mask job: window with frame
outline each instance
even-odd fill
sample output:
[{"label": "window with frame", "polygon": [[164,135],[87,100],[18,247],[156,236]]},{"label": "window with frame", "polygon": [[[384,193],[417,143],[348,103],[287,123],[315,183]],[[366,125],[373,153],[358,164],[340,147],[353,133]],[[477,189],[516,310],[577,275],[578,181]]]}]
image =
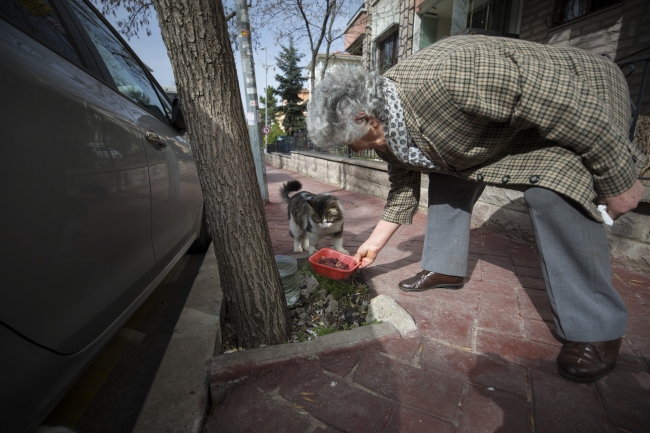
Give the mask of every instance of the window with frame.
[{"label": "window with frame", "polygon": [[18,1],[20,0],[0,0],[0,17],[65,58],[73,62],[78,65],[82,64],[75,47],[72,42],[65,27],[48,0]]},{"label": "window with frame", "polygon": [[515,37],[519,34],[520,24],[520,13],[522,5],[522,0],[469,0],[467,20],[467,28],[471,30],[486,30],[485,34],[493,34],[502,36]]},{"label": "window with frame", "polygon": [[[141,65],[133,56],[129,50],[115,35],[112,31],[90,7],[82,0],[72,0],[70,4],[96,47],[115,83],[119,92],[148,110],[162,121],[168,121],[171,114],[171,108],[162,104],[163,98],[158,92]],[[165,104],[169,105],[166,99]]]},{"label": "window with frame", "polygon": [[622,0],[554,0],[551,26],[557,26],[598,11],[607,7],[622,3]]},{"label": "window with frame", "polygon": [[378,43],[378,50],[379,54],[378,65],[378,72],[382,74],[396,64],[397,64],[398,56],[399,33],[396,28],[392,33]]}]

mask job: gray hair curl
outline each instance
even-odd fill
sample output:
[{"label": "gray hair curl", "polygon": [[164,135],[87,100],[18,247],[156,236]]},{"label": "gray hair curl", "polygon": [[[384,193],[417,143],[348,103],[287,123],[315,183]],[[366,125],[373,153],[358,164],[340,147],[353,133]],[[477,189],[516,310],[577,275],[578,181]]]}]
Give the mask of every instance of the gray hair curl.
[{"label": "gray hair curl", "polygon": [[358,124],[354,120],[354,116],[360,112],[364,112],[383,121],[383,112],[385,101],[382,89],[382,77],[376,73],[360,69],[352,69],[339,67],[332,69],[312,92],[308,105],[307,126],[309,137],[317,147],[328,148],[338,144],[351,144],[367,133],[369,126],[365,123]]}]

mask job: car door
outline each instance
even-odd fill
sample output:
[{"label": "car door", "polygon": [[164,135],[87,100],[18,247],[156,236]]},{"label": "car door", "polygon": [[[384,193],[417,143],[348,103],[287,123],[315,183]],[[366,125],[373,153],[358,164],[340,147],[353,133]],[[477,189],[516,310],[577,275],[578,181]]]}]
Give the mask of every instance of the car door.
[{"label": "car door", "polygon": [[10,329],[32,342],[61,354],[69,354],[81,350],[99,336],[152,281],[155,260],[151,238],[151,204],[148,166],[140,129],[123,97],[107,86],[64,11],[56,8],[59,2],[47,0],[27,2],[20,0],[3,0],[0,6],[0,92],[3,96],[3,130],[0,190],[2,199],[0,256],[3,262],[3,289],[0,293],[0,321]]},{"label": "car door", "polygon": [[152,204],[152,238],[156,261],[156,272],[161,272],[187,245],[199,227],[203,201],[195,164],[189,144],[185,138],[170,125],[172,109],[167,97],[128,46],[88,3],[82,0],[69,0],[71,7],[86,31],[107,71],[113,79],[115,90],[122,95],[139,126],[147,157]]}]

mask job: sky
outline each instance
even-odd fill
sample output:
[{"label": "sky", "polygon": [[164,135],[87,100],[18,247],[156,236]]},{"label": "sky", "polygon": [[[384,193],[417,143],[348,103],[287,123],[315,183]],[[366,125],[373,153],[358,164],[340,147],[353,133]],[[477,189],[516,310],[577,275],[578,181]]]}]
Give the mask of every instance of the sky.
[{"label": "sky", "polygon": [[[171,66],[154,11],[150,23],[151,36],[147,36],[145,31],[141,30],[140,35],[131,38],[127,42],[142,61],[153,70],[152,74],[162,87],[174,85],[174,78]],[[268,53],[258,47],[254,47],[255,74],[258,97],[264,95],[263,90],[268,79],[268,85],[276,87],[277,83],[274,77],[281,71],[273,66],[276,62],[275,58],[281,50],[281,45],[272,43],[274,39],[269,31],[263,29],[260,41],[268,41],[267,46]],[[245,96],[243,92],[244,87],[242,82],[241,61],[238,50],[234,52],[236,62],[242,103],[245,107]],[[308,50],[308,41],[296,41],[295,43],[299,51],[305,54],[300,65],[305,67],[309,60],[307,56]],[[116,20],[126,16],[125,10],[116,17],[110,15],[105,18],[117,29]],[[271,65],[268,70],[268,78],[263,64]],[[342,47],[333,47],[333,50],[342,50]]]}]

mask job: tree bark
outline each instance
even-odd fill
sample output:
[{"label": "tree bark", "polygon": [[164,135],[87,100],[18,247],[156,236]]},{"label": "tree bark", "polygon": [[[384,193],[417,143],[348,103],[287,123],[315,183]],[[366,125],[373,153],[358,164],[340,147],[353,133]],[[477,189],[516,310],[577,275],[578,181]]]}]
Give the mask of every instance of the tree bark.
[{"label": "tree bark", "polygon": [[162,35],[171,61],[205,200],[207,216],[219,268],[221,285],[230,313],[236,317],[238,342],[241,347],[250,348],[286,342],[290,326],[284,293],[272,250],[271,241],[255,169],[239,88],[235,62],[227,32],[227,26],[221,1],[207,0],[154,0]]}]

